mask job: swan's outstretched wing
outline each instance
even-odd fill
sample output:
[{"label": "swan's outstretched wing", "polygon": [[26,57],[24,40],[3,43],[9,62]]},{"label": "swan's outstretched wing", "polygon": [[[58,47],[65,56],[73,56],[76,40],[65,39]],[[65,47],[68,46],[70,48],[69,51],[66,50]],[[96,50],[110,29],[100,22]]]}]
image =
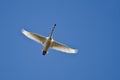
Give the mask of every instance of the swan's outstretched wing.
[{"label": "swan's outstretched wing", "polygon": [[43,46],[46,40],[46,37],[36,34],[29,32],[23,29],[22,32],[25,36],[37,42],[42,44]]},{"label": "swan's outstretched wing", "polygon": [[75,49],[70,48],[67,46],[63,44],[53,41],[51,45],[51,48],[57,50],[68,53],[77,53],[77,50]]}]

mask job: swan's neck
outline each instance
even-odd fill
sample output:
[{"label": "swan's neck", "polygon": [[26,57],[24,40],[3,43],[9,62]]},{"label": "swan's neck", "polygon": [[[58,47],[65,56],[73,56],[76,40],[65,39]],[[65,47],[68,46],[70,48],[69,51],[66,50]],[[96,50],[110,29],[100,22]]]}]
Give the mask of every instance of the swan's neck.
[{"label": "swan's neck", "polygon": [[52,36],[56,25],[55,23],[50,34],[50,38],[52,38]]}]

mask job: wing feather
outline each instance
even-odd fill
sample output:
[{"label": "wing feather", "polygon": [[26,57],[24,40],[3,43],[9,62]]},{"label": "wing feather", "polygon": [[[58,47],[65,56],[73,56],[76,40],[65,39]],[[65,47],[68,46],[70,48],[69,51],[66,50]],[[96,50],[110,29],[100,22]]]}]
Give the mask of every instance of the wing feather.
[{"label": "wing feather", "polygon": [[46,40],[46,37],[36,34],[29,32],[23,29],[22,32],[25,36],[37,42],[42,44],[43,46]]},{"label": "wing feather", "polygon": [[51,45],[51,48],[57,50],[68,53],[77,53],[77,50],[75,49],[70,48],[67,46],[61,43],[59,43],[55,41],[53,41]]}]

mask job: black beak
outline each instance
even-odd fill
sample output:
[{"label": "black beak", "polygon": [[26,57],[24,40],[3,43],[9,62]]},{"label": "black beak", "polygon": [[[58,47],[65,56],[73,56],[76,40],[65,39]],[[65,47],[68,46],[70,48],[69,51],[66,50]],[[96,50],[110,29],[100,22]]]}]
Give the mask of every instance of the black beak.
[{"label": "black beak", "polygon": [[56,24],[53,25],[56,26]]}]

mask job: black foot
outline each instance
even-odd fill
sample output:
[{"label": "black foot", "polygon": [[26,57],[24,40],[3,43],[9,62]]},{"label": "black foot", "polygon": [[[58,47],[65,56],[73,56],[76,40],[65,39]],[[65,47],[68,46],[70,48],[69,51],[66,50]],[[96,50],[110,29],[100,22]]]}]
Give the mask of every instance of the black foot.
[{"label": "black foot", "polygon": [[47,52],[45,51],[43,51],[43,55],[46,55]]}]

